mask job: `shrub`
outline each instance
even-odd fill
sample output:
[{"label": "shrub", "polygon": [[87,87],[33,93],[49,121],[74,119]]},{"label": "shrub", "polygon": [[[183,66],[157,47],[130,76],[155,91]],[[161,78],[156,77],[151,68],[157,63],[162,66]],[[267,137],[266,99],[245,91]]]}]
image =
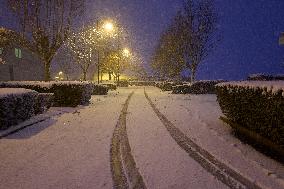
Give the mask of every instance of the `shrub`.
[{"label": "shrub", "polygon": [[35,98],[36,100],[38,93],[35,91],[25,89],[17,88],[19,89],[9,88],[1,88],[0,91],[0,129],[5,129],[12,125],[18,124],[19,123],[31,117],[36,113],[34,109],[36,102]]},{"label": "shrub", "polygon": [[189,84],[186,84],[182,85],[177,85],[173,87],[173,89],[172,93],[175,94],[188,94],[190,90],[191,85]]},{"label": "shrub", "polygon": [[122,87],[128,87],[129,86],[129,82],[125,80],[121,80],[120,82],[119,80],[119,85],[117,86]]},{"label": "shrub", "polygon": [[181,85],[177,85],[172,87],[173,93],[174,94],[215,94],[215,85],[221,82],[225,82],[222,80],[206,80],[204,81],[199,81],[192,83],[194,84],[186,83]]},{"label": "shrub", "polygon": [[53,105],[54,101],[54,94],[52,93],[38,93],[37,97],[35,102],[36,102],[34,107],[35,111],[35,114],[40,114],[46,111],[47,110]]},{"label": "shrub", "polygon": [[219,83],[224,82],[223,80],[206,80],[202,81],[199,81],[195,82],[192,84],[187,92],[187,93],[192,94],[215,94],[215,85]]},{"label": "shrub", "polygon": [[151,81],[131,81],[128,83],[132,86],[155,86],[155,82]]},{"label": "shrub", "polygon": [[227,118],[231,122],[236,124],[265,138],[284,149],[284,99],[283,95],[284,83],[283,81],[273,81],[275,82],[267,81],[257,82],[249,81],[244,82],[234,82],[224,83],[216,85],[217,97],[220,106],[223,113]]},{"label": "shrub", "polygon": [[102,83],[104,84],[100,84],[107,87],[109,91],[110,90],[116,90],[117,89],[117,85],[112,83]]},{"label": "shrub", "polygon": [[97,85],[94,84],[94,87],[92,95],[107,95],[108,94],[108,90],[109,90],[108,86],[104,85],[105,84]]},{"label": "shrub", "polygon": [[156,82],[156,87],[160,88],[162,91],[172,91],[174,86],[181,85],[184,83],[182,82],[158,82],[157,84]]},{"label": "shrub", "polygon": [[83,105],[89,102],[90,99],[93,92],[93,84],[86,82],[71,81],[57,82],[51,81],[53,82],[48,82],[28,81],[19,81],[15,82],[4,82],[0,83],[0,87],[13,88],[22,88],[31,89],[36,91],[40,93],[54,93],[54,106],[69,106],[74,107],[78,105]]},{"label": "shrub", "polygon": [[69,106],[74,107],[78,105],[84,105],[89,102],[90,99],[93,92],[94,85],[88,82],[54,82],[51,88],[50,92],[54,93],[54,105],[57,106]]}]

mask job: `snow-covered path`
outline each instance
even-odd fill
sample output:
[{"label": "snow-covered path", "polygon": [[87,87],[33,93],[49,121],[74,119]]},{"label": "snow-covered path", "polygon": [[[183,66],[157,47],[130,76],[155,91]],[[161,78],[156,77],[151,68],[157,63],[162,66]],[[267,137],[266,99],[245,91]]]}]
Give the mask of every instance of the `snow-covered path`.
[{"label": "snow-covered path", "polygon": [[132,148],[132,152],[136,161],[138,167],[148,188],[176,188],[181,189],[192,188],[196,189],[209,188],[228,188],[220,182],[204,169],[194,160],[187,155],[175,142],[165,128],[148,103],[144,95],[144,90],[142,89],[137,90],[132,99],[129,106],[129,113],[127,121],[127,125],[129,140]]},{"label": "snow-covered path", "polygon": [[93,96],[90,106],[76,108],[72,112],[57,116],[8,136],[0,140],[0,177],[1,189],[16,188],[99,188],[175,188],[179,189],[188,188],[213,189],[218,188],[264,188],[279,189],[284,188],[284,166],[262,155],[232,136],[228,127],[218,120],[221,113],[216,101],[215,95],[172,95],[153,87],[146,87],[146,94],[143,87],[130,87],[121,89],[106,96]]}]

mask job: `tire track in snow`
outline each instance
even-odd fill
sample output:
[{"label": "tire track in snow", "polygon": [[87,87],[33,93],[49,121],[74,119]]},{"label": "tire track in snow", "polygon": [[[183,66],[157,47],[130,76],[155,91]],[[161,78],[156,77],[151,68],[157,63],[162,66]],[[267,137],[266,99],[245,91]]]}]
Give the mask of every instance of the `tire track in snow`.
[{"label": "tire track in snow", "polygon": [[180,147],[188,153],[190,157],[200,164],[203,168],[213,175],[220,181],[229,187],[233,189],[261,189],[260,186],[241,175],[225,164],[221,162],[208,152],[199,146],[176,127],[162,114],[154,104],[150,98],[147,94],[144,87],[144,94],[149,103],[153,110],[166,128],[172,137]]},{"label": "tire track in snow", "polygon": [[126,127],[126,119],[129,102],[134,93],[133,91],[128,97],[124,105],[122,110],[111,140],[110,159],[112,175],[114,186],[114,188],[119,189],[125,189],[129,188],[138,189],[146,189],[143,179],[138,170],[134,159],[131,153],[131,148],[128,139]]}]

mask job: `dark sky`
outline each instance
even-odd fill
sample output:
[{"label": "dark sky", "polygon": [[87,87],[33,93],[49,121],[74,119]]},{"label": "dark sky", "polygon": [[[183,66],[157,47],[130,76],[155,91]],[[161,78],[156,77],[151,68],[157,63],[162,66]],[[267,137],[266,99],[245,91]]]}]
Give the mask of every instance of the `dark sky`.
[{"label": "dark sky", "polygon": [[[200,67],[197,74],[197,79],[226,79],[231,80],[244,79],[249,73],[255,73],[284,74],[284,63],[282,67],[281,64],[284,60],[284,47],[278,45],[279,32],[284,31],[284,0],[216,0],[216,8],[220,18],[219,25],[220,33],[222,36],[222,40],[217,48],[214,52]],[[180,8],[182,0],[88,0],[86,15],[86,20],[90,22],[97,17],[103,18],[104,17],[114,18],[129,31],[129,36],[130,46],[143,56],[144,64],[149,63],[151,54],[160,34],[170,22],[178,9]],[[6,11],[0,6],[0,16]],[[0,25],[4,25],[5,19],[0,19]]]}]

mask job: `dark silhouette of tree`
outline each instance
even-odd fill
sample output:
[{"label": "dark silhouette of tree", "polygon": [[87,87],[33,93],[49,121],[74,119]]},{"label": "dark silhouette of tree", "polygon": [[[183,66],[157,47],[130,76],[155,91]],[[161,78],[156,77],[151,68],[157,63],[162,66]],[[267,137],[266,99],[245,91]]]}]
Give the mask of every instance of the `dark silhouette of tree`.
[{"label": "dark silhouette of tree", "polygon": [[[25,43],[21,44],[23,45],[39,56],[44,63],[45,71],[45,80],[47,81],[51,79],[50,74],[50,70],[51,62],[56,53],[61,46],[67,38],[71,30],[71,28],[76,18],[81,15],[84,10],[84,0],[7,0],[8,4],[8,8],[13,12],[20,26],[17,30],[18,36],[20,36],[24,39]],[[10,40],[16,40],[14,37]]]},{"label": "dark silhouette of tree", "polygon": [[195,81],[197,71],[198,67],[212,51],[218,42],[217,33],[217,14],[214,7],[214,0],[184,0],[182,9],[178,13],[166,32],[162,35],[152,63],[153,69],[161,69],[162,73],[165,73],[169,75],[173,74],[175,75],[183,68],[179,69],[180,62],[191,71],[191,82]]}]

